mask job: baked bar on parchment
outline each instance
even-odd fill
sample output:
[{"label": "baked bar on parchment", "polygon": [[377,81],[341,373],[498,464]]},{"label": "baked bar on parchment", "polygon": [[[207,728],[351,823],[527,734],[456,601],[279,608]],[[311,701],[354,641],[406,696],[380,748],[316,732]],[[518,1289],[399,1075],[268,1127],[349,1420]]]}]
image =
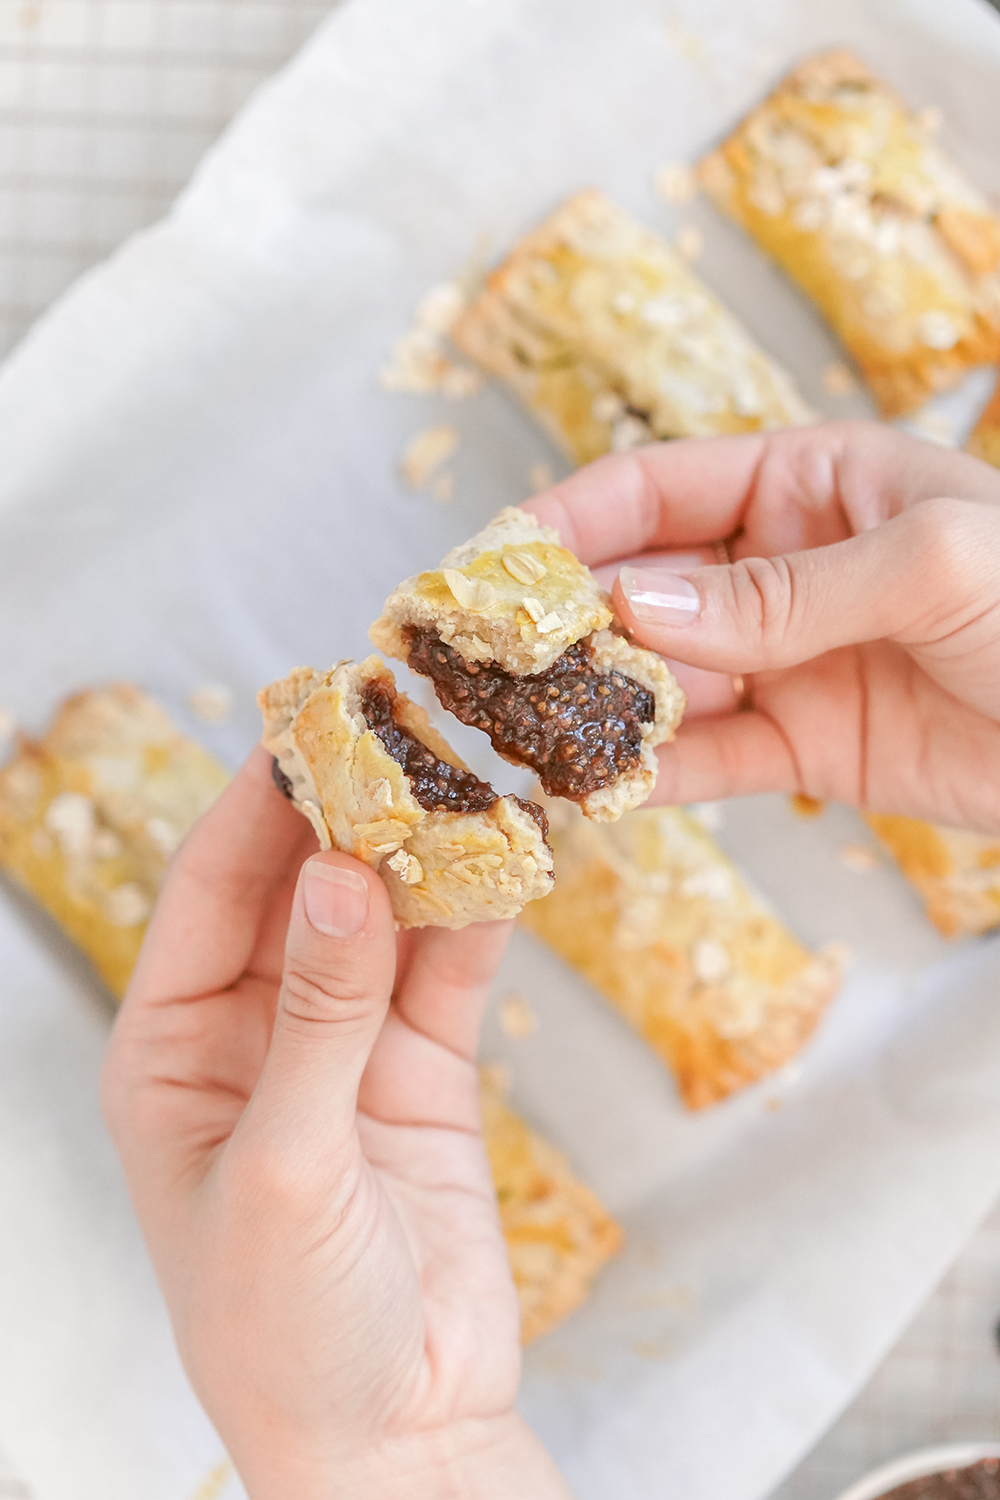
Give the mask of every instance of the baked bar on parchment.
[{"label": "baked bar on parchment", "polygon": [[747,432],[816,420],[790,379],[664,240],[626,215],[599,192],[592,190],[576,194],[516,246],[509,258],[488,277],[485,291],[458,319],[449,333],[456,344],[490,373],[504,378],[573,461],[582,465],[606,453],[659,439]]},{"label": "baked bar on parchment", "polygon": [[675,1073],[683,1100],[691,1109],[707,1106],[782,1066],[799,1051],[818,1023],[837,987],[840,967],[834,954],[810,954],[750,891],[738,871],[694,818],[678,808],[642,809],[605,828],[588,824],[571,809],[551,807],[557,882],[552,897],[525,910],[521,922],[545,940],[608,997]]},{"label": "baked bar on parchment", "polygon": [[856,361],[886,417],[897,416],[922,404],[930,395],[957,384],[970,367],[1000,358],[1000,222],[988,203],[932,140],[932,119],[911,114],[897,95],[849,51],[832,51],[804,61],[699,167],[699,182],[721,208],[737,221],[813,300]]},{"label": "baked bar on parchment", "polygon": [[998,383],[990,400],[984,409],[966,445],[967,451],[973,455],[1000,469],[1000,383]]},{"label": "baked bar on parchment", "polygon": [[393,593],[369,633],[374,644],[431,680],[441,705],[465,723],[485,731],[503,758],[535,769],[546,793],[578,802],[588,817],[609,821],[647,798],[657,775],[656,746],[672,738],[683,711],[684,697],[660,656],[628,641],[620,631],[609,597],[591,573],[560,543],[556,530],[541,526],[526,512],[508,506],[477,536],[448,554],[439,569],[406,579]]},{"label": "baked bar on parchment", "polygon": [[481,1069],[481,1098],[485,1140],[497,1193],[501,1221],[521,1306],[522,1342],[526,1343],[547,1331],[587,1299],[595,1273],[621,1248],[623,1233],[592,1192],[575,1179],[563,1155],[533,1131],[504,1104],[504,1069],[485,1067]]},{"label": "baked bar on parchment", "polygon": [[51,728],[39,742],[21,739],[16,755],[0,772],[0,867],[27,890],[86,953],[103,980],[118,997],[124,994],[169,858],[191,825],[221,793],[229,776],[206,752],[178,732],[159,705],[129,684],[117,684],[74,696],[62,706]]},{"label": "baked bar on parchment", "polygon": [[982,933],[1000,924],[1000,839],[969,831],[954,829],[903,816],[865,813],[866,822],[891,853],[900,868],[922,896],[929,918],[943,935],[950,937]]},{"label": "baked bar on parchment", "polygon": [[376,655],[359,664],[344,662],[325,674],[302,667],[257,695],[264,719],[263,742],[274,758],[276,784],[311,823],[322,846],[352,854],[378,871],[388,888],[395,918],[404,927],[440,926],[458,928],[476,921],[513,917],[527,901],[545,895],[552,885],[552,861],[542,809],[513,796],[501,797],[465,767],[431,723],[423,709],[397,691],[392,674]]}]

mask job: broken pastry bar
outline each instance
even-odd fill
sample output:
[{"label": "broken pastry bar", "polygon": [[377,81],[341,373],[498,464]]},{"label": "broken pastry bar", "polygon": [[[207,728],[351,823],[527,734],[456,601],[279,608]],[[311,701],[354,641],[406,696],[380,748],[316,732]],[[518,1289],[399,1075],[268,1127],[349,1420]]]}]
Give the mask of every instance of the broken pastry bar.
[{"label": "broken pastry bar", "polygon": [[615,1005],[674,1072],[685,1104],[696,1109],[713,1103],[782,1066],[798,1052],[813,1031],[838,986],[838,967],[834,956],[812,954],[767,910],[698,822],[680,808],[660,808],[632,813],[610,828],[587,824],[572,808],[552,808],[557,882],[550,900],[528,907],[521,920],[583,974]]},{"label": "broken pastry bar", "polygon": [[481,1069],[481,1098],[485,1140],[497,1193],[500,1216],[521,1307],[522,1342],[526,1343],[546,1332],[586,1300],[595,1274],[621,1247],[623,1233],[592,1192],[574,1178],[563,1155],[534,1132],[505,1105],[502,1069]]},{"label": "broken pastry bar", "polygon": [[397,691],[392,673],[373,655],[361,663],[343,663],[325,674],[302,667],[257,695],[264,719],[263,742],[274,758],[275,783],[312,824],[323,849],[337,848],[370,864],[386,883],[397,922],[404,927],[438,926],[460,928],[472,922],[516,916],[525,902],[547,894],[553,878],[545,815],[535,804],[499,794],[468,770],[434,728],[423,709]]},{"label": "broken pastry bar", "polygon": [[943,935],[948,937],[984,933],[1000,924],[1000,839],[902,816],[865,813],[868,825],[892,854],[900,868],[922,896],[929,918]]},{"label": "broken pastry bar", "polygon": [[610,599],[587,568],[559,543],[558,534],[517,508],[506,508],[486,529],[447,556],[439,569],[409,578],[395,590],[369,634],[374,644],[431,680],[440,703],[463,722],[485,731],[502,757],[535,770],[546,793],[578,802],[588,817],[607,821],[647,798],[656,778],[655,746],[671,738],[683,712],[684,697],[661,658],[608,628],[616,624]]},{"label": "broken pastry bar", "polygon": [[1000,469],[1000,383],[998,383],[990,400],[984,409],[966,445],[967,452]]},{"label": "broken pastry bar", "polygon": [[22,739],[15,756],[0,772],[0,866],[35,898],[84,951],[103,980],[118,997],[124,993],[170,856],[194,821],[217,799],[229,776],[203,749],[181,735],[156,703],[131,685],[118,684],[76,695],[64,704],[47,734],[38,742]]},{"label": "broken pastry bar", "polygon": [[836,51],[813,57],[791,74],[698,169],[701,185],[808,294],[855,359],[886,417],[899,416],[960,381],[969,368],[1000,357],[1000,222],[987,202],[931,139],[933,121],[910,113],[898,96],[850,52]]},{"label": "broken pastry bar", "polygon": [[749,432],[816,420],[789,378],[667,243],[626,215],[596,190],[576,195],[518,244],[509,258],[488,277],[485,291],[456,321],[449,336],[487,371],[504,379],[574,462],[582,465],[604,454],[659,439]]}]

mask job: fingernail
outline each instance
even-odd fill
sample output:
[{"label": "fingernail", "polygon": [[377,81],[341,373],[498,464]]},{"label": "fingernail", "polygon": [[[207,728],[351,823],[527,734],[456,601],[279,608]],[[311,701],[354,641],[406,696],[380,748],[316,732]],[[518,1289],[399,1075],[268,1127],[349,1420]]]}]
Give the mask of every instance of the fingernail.
[{"label": "fingernail", "polygon": [[701,609],[701,598],[696,588],[688,579],[670,572],[626,566],[620,570],[621,587],[635,618],[644,623],[675,626],[686,626],[697,618]]},{"label": "fingernail", "polygon": [[356,934],[364,924],[368,910],[368,889],[364,877],[354,870],[326,864],[315,858],[306,863],[304,879],[304,904],[309,923],[320,933],[334,937],[348,937]]}]

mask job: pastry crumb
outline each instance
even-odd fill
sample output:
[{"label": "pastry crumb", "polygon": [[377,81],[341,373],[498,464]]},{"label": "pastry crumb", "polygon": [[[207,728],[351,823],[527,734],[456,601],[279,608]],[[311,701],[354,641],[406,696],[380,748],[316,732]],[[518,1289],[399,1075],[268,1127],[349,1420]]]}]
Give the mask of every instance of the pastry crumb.
[{"label": "pastry crumb", "polygon": [[666,163],[654,175],[654,189],[657,195],[666,202],[674,204],[682,204],[690,202],[697,194],[698,190],[697,180],[694,172],[688,165],[681,163]]},{"label": "pastry crumb", "polygon": [[530,466],[528,480],[532,494],[537,494],[551,487],[554,482],[554,476],[551,466],[544,462],[537,462]]},{"label": "pastry crumb", "polygon": [[444,471],[434,478],[431,490],[432,497],[438,504],[447,505],[453,500],[455,487],[454,476],[450,471]]},{"label": "pastry crumb", "polygon": [[764,1101],[764,1109],[769,1112],[778,1112],[784,1107],[784,1102],[779,1096],[769,1096]]},{"label": "pastry crumb", "polygon": [[457,430],[449,424],[438,424],[419,433],[408,445],[401,460],[400,471],[405,483],[411,488],[418,491],[424,489],[434,473],[454,452],[458,446],[459,436]]},{"label": "pastry crumb", "polygon": [[724,814],[721,805],[717,802],[702,802],[690,806],[688,810],[691,816],[710,832],[718,831],[722,827],[724,820]]},{"label": "pastry crumb", "polygon": [[864,873],[876,868],[879,863],[878,856],[868,847],[862,844],[850,844],[843,847],[840,853],[842,862],[850,869],[860,873]]},{"label": "pastry crumb", "polygon": [[791,808],[798,816],[809,819],[818,817],[825,811],[826,803],[823,799],[819,799],[803,793],[792,794],[789,800]]},{"label": "pastry crumb", "polygon": [[926,411],[918,414],[910,420],[909,425],[914,435],[944,447],[956,447],[957,442],[951,422],[940,412]]},{"label": "pastry crumb", "polygon": [[536,1033],[540,1023],[537,1015],[523,995],[512,991],[502,999],[500,1007],[500,1023],[506,1035],[514,1039],[523,1039]]},{"label": "pastry crumb", "polygon": [[188,696],[187,705],[191,713],[202,722],[209,724],[222,724],[228,720],[232,711],[234,696],[233,691],[223,684],[207,683],[193,690]]},{"label": "pastry crumb", "polygon": [[835,396],[846,396],[854,392],[858,386],[853,374],[849,367],[841,361],[833,361],[824,368],[822,379],[823,387],[828,394]]},{"label": "pastry crumb", "polygon": [[12,739],[14,735],[16,727],[16,721],[13,715],[0,708],[0,752],[6,747],[6,742]]},{"label": "pastry crumb", "polygon": [[666,24],[666,30],[668,41],[682,56],[691,61],[700,61],[704,54],[704,42],[702,37],[696,32],[682,23],[671,21]]},{"label": "pastry crumb", "polygon": [[675,243],[677,251],[685,260],[692,261],[698,259],[702,252],[704,243],[703,231],[696,224],[685,224],[680,229],[676,237]]},{"label": "pastry crumb", "polygon": [[483,382],[479,372],[453,362],[444,352],[443,339],[466,304],[466,296],[455,282],[446,282],[431,288],[418,305],[412,327],[394,346],[390,362],[381,369],[378,378],[381,388],[387,391],[421,394],[439,392],[453,399],[462,399],[477,393]]},{"label": "pastry crumb", "polygon": [[923,108],[915,112],[913,119],[914,124],[927,135],[933,136],[939,132],[943,122],[943,110],[938,106],[931,105]]}]

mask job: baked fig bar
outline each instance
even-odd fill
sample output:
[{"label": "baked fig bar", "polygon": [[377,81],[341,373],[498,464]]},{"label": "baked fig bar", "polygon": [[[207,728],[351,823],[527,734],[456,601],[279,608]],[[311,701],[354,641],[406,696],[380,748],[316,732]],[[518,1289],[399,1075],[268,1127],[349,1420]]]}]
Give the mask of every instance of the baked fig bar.
[{"label": "baked fig bar", "polygon": [[989,402],[983,411],[966,445],[968,452],[994,466],[1000,468],[1000,383],[998,383]]},{"label": "baked fig bar", "polygon": [[574,196],[516,246],[509,258],[488,277],[485,290],[454,324],[450,337],[488,372],[504,379],[574,462],[582,465],[608,452],[659,439],[747,432],[815,420],[787,374],[757,345],[743,327],[664,240],[629,217],[596,190]]},{"label": "baked fig bar", "polygon": [[459,928],[471,922],[516,916],[525,902],[547,894],[553,880],[545,814],[534,804],[512,796],[502,797],[467,769],[434,728],[423,709],[397,691],[392,674],[375,655],[358,664],[346,662],[325,673],[301,667],[257,695],[264,719],[263,742],[274,758],[275,783],[312,824],[322,847],[351,853],[377,870],[387,885],[397,923],[405,927],[437,926]]},{"label": "baked fig bar", "polygon": [[21,740],[15,756],[0,772],[0,866],[41,904],[82,950],[115,996],[124,994],[170,856],[194,821],[213,803],[227,782],[229,774],[202,749],[178,732],[160,706],[133,686],[118,684],[73,696],[62,707],[47,734],[40,741]]},{"label": "baked fig bar", "polygon": [[837,986],[840,971],[834,953],[816,955],[806,950],[749,889],[739,873],[693,816],[678,808],[642,809],[605,828],[588,824],[570,807],[552,805],[556,880],[553,897],[527,908],[521,920],[593,983],[617,1008],[673,1070],[684,1102],[694,1109],[709,1105],[782,1066],[799,1051],[818,1023]]},{"label": "baked fig bar", "polygon": [[921,405],[928,397],[959,382],[969,368],[1000,357],[1000,222],[986,200],[933,141],[933,113],[911,114],[896,94],[849,51],[834,51],[811,58],[788,76],[699,167],[700,184],[808,294],[855,359],[885,416],[894,417]]},{"label": "baked fig bar", "polygon": [[868,813],[865,819],[923,898],[928,916],[942,934],[949,937],[982,933],[1000,924],[1000,840],[974,832],[954,829],[903,816]]},{"label": "baked fig bar", "polygon": [[447,555],[439,569],[409,578],[395,590],[369,634],[374,644],[431,680],[440,703],[463,722],[485,731],[503,758],[535,770],[546,793],[576,801],[589,817],[610,820],[647,798],[656,778],[655,746],[673,737],[685,700],[661,658],[623,638],[609,598],[588,569],[561,545],[555,529],[539,526],[527,512],[508,507],[482,532]]},{"label": "baked fig bar", "polygon": [[622,1246],[622,1231],[592,1192],[575,1179],[564,1157],[513,1113],[504,1102],[504,1085],[502,1069],[481,1069],[481,1099],[485,1140],[497,1193],[500,1217],[521,1306],[522,1342],[526,1343],[547,1331],[586,1300],[595,1274]]}]

